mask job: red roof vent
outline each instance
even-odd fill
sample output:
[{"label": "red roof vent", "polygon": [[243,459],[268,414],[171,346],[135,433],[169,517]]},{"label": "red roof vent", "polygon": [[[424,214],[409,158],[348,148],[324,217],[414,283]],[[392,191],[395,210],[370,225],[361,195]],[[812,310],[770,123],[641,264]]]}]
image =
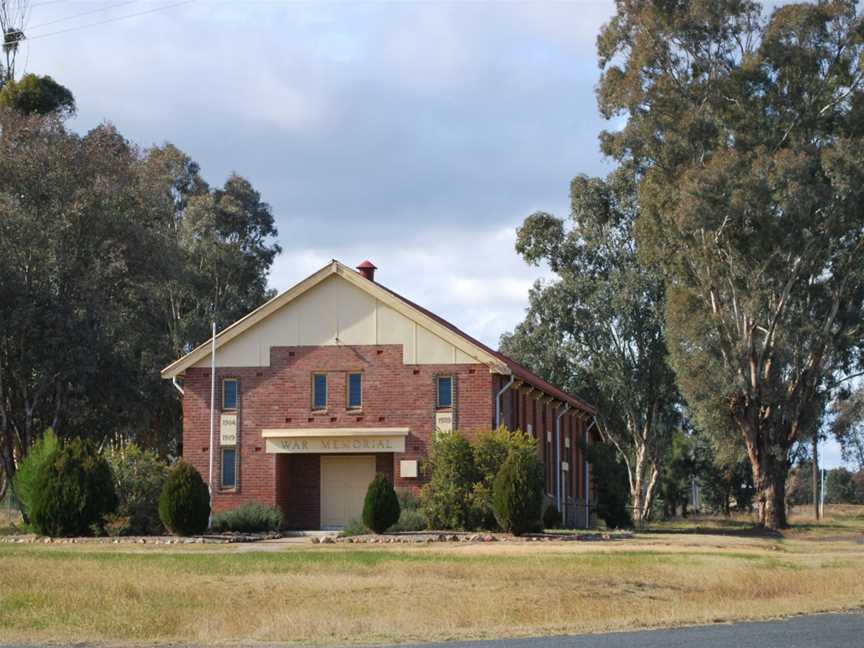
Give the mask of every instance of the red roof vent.
[{"label": "red roof vent", "polygon": [[376,267],[370,260],[365,260],[356,267],[357,271],[365,278],[371,281],[374,281],[374,276]]}]

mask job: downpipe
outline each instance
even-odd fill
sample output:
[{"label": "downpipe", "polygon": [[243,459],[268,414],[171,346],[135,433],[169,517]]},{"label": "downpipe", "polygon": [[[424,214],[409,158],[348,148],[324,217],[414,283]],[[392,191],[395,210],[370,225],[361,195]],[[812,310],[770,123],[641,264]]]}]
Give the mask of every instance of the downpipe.
[{"label": "downpipe", "polygon": [[556,418],[556,439],[555,443],[556,449],[556,507],[562,516],[562,522],[564,522],[564,512],[562,506],[562,485],[561,474],[562,470],[561,457],[561,446],[560,423],[561,419],[570,409],[570,405],[568,402]]},{"label": "downpipe", "polygon": [[590,508],[589,489],[590,485],[589,474],[589,463],[587,460],[588,436],[591,429],[596,426],[596,417],[592,417],[592,423],[583,431],[583,443],[585,449],[583,453],[584,465],[583,473],[584,489],[585,523],[586,528],[590,528]]}]

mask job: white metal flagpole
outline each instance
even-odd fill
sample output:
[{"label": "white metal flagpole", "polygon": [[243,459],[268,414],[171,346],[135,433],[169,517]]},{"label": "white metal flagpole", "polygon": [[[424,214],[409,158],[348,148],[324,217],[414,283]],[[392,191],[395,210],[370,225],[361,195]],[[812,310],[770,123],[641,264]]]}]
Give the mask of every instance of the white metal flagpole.
[{"label": "white metal flagpole", "polygon": [[216,374],[216,345],[215,341],[216,335],[216,324],[214,319],[212,326],[211,351],[211,391],[210,414],[210,429],[209,452],[208,487],[210,498],[211,517],[212,515],[213,496],[212,479],[213,475],[215,420],[215,396]]}]

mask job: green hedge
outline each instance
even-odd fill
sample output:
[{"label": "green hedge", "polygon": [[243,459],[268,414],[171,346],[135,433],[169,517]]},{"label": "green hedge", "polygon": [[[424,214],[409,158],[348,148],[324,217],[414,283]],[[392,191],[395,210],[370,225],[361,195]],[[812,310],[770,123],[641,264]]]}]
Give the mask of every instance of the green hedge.
[{"label": "green hedge", "polygon": [[275,531],[282,527],[283,519],[282,513],[278,508],[272,507],[256,502],[247,502],[233,509],[214,514],[211,523],[211,529],[215,531],[228,532],[262,532]]}]

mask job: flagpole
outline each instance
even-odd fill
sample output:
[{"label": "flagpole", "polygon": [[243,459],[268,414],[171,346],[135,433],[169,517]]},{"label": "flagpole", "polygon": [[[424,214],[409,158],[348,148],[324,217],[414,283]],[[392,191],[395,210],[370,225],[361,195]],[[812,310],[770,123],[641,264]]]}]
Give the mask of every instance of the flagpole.
[{"label": "flagpole", "polygon": [[213,496],[212,479],[213,475],[215,420],[216,353],[216,325],[215,320],[212,323],[211,352],[211,388],[210,411],[210,429],[209,452],[208,489],[210,502],[211,518],[212,520]]}]

